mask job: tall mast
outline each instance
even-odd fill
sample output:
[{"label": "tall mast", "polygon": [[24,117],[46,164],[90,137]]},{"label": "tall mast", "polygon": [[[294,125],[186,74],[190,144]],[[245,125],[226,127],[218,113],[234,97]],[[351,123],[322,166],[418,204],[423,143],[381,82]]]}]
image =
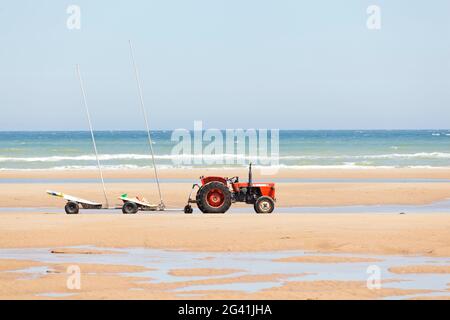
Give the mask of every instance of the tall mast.
[{"label": "tall mast", "polygon": [[139,94],[141,109],[145,123],[146,127],[147,134],[153,165],[154,170],[155,178],[157,185],[160,201],[159,208],[165,208],[160,187],[160,184],[157,171],[155,159],[154,154],[153,145],[148,121],[147,112],[144,103],[141,84],[138,70],[137,65],[135,59],[133,48],[131,40],[129,40],[129,44],[132,61],[135,73],[135,76],[137,84]]},{"label": "tall mast", "polygon": [[87,117],[91,135],[93,145],[95,153],[98,168],[101,181],[103,190],[104,197],[106,202],[106,208],[109,208],[109,205],[106,190],[102,171],[99,158],[95,139],[93,131],[89,109],[87,103],[86,95],[85,92],[82,79],[79,65],[77,63],[76,68],[76,69],[80,84],[80,86],[83,98],[83,102],[85,107]]}]

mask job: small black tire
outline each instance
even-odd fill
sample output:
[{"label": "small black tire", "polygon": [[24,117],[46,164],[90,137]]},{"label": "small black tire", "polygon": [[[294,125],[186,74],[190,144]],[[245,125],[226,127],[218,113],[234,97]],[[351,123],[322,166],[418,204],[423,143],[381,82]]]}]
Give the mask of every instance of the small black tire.
[{"label": "small black tire", "polygon": [[184,209],[184,213],[187,214],[191,214],[193,213],[193,209],[191,205],[190,206],[189,204],[185,206]]},{"label": "small black tire", "polygon": [[[202,213],[225,213],[230,207],[232,202],[231,197],[231,193],[227,186],[220,182],[213,181],[206,184],[201,187],[198,191],[196,195],[196,202],[199,209]],[[208,203],[208,194],[214,190],[218,191],[223,197],[222,204],[219,206],[213,206]]]},{"label": "small black tire", "polygon": [[79,212],[79,204],[76,202],[72,201],[68,201],[65,206],[65,212],[68,214],[78,214]]},{"label": "small black tire", "polygon": [[275,206],[274,202],[272,198],[265,196],[261,196],[263,197],[258,198],[255,203],[254,205],[254,209],[256,213],[261,214],[269,214],[273,212],[275,207]]},{"label": "small black tire", "polygon": [[127,202],[123,204],[122,209],[123,214],[136,214],[138,211],[138,207],[136,203],[132,202]]}]

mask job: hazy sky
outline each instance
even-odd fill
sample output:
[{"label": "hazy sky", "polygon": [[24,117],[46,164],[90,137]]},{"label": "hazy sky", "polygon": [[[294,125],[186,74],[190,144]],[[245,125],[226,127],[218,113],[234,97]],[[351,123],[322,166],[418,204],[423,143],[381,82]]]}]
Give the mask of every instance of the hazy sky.
[{"label": "hazy sky", "polygon": [[[75,63],[81,65],[94,127],[98,129],[144,129],[127,41],[133,39],[152,128],[192,128],[194,120],[203,120],[205,127],[231,128],[360,129],[450,128],[450,0],[397,0],[393,1],[337,0],[177,0],[142,1],[58,0],[1,0],[0,8],[0,130],[86,130],[87,124],[75,71]],[[374,31],[367,28],[367,7],[373,3],[381,7],[381,30]],[[66,8],[73,3],[81,8],[81,30],[68,30]]]}]

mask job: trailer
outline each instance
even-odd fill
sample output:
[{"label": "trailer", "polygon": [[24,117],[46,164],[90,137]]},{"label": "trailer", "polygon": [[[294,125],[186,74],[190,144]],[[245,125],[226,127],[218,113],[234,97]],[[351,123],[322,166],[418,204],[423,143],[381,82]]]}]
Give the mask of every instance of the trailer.
[{"label": "trailer", "polygon": [[[76,65],[76,71],[80,85],[84,106],[89,126],[94,151],[96,158],[97,166],[105,200],[105,205],[99,202],[83,199],[82,198],[51,190],[46,190],[47,194],[66,200],[65,210],[67,214],[78,214],[80,207],[88,210],[97,209],[121,209],[124,214],[130,214],[137,213],[139,210],[144,211],[165,211],[166,207],[163,201],[156,164],[154,156],[153,145],[148,122],[147,113],[145,108],[141,85],[137,66],[134,55],[132,43],[129,40],[129,45],[139,96],[141,109],[145,123],[151,156],[160,200],[160,204],[152,204],[144,198],[137,197],[131,198],[125,193],[118,198],[123,202],[123,206],[110,207],[107,195],[102,168],[100,162],[92,124],[85,91],[81,75],[80,66]],[[171,209],[171,211],[183,211],[183,209]]]}]

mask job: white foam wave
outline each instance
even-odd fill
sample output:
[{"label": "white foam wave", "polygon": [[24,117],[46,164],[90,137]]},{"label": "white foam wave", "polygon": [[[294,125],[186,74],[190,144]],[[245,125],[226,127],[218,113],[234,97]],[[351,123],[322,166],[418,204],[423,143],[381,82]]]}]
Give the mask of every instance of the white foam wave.
[{"label": "white foam wave", "polygon": [[345,155],[325,156],[321,155],[317,156],[313,155],[297,156],[280,156],[279,159],[292,160],[296,159],[311,160],[317,160],[332,159],[337,160],[352,159],[356,160],[373,159],[412,159],[416,158],[423,159],[423,158],[430,159],[450,159],[450,153],[436,152],[421,152],[419,153],[399,153],[383,154],[361,155]]},{"label": "white foam wave", "polygon": [[[175,154],[155,155],[155,158],[161,160],[181,160],[188,159],[219,160],[217,159],[234,160],[250,159],[269,160],[275,158],[282,160],[353,160],[376,159],[450,159],[450,153],[440,152],[421,152],[417,153],[398,153],[380,154],[358,155],[282,155],[277,157],[277,155],[269,156],[257,156],[238,154]],[[78,156],[60,156],[38,157],[0,157],[0,162],[51,162],[74,161],[95,161],[95,155],[80,155]],[[150,160],[152,156],[144,154],[104,154],[99,156],[100,161],[121,160]]]},{"label": "white foam wave", "polygon": [[[91,161],[96,160],[95,155],[81,155],[77,156],[60,156],[38,157],[0,157],[0,162],[49,162],[72,161]],[[106,154],[102,155],[99,155],[99,159],[103,161],[112,160],[129,160],[150,159],[150,156],[146,155],[134,154]]]},{"label": "white foam wave", "polygon": [[[272,170],[277,169],[304,170],[325,170],[329,169],[350,170],[366,169],[368,170],[406,168],[411,169],[435,169],[450,170],[450,166],[429,166],[425,165],[411,166],[372,166],[352,164],[336,165],[289,165],[279,164],[281,165],[267,166],[255,166],[255,169],[268,169]],[[0,168],[0,171],[65,171],[98,170],[98,166],[78,166],[59,166],[47,168],[34,169],[26,168]],[[246,168],[246,166],[242,166],[236,165],[224,167],[225,166],[185,166],[159,165],[158,169],[162,170],[181,169],[183,170],[188,169],[200,169],[223,170],[235,170],[241,168]],[[149,170],[153,168],[150,166],[122,165],[106,165],[102,166],[102,170]]]}]

